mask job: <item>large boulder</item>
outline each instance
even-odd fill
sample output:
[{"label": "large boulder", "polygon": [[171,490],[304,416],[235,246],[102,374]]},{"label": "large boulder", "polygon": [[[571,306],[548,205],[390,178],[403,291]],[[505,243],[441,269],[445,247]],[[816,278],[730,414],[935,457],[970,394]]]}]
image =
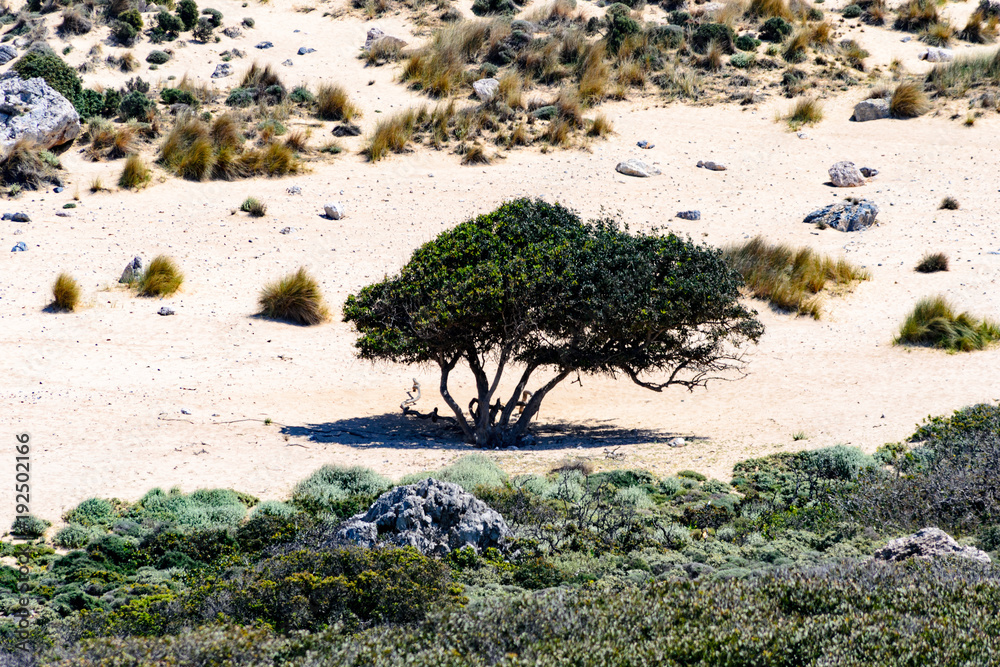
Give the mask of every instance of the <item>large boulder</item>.
[{"label": "large boulder", "polygon": [[836,187],[856,187],[866,185],[867,181],[859,168],[853,162],[847,161],[841,161],[833,165],[828,171],[832,184]]},{"label": "large boulder", "polygon": [[377,46],[380,48],[402,48],[408,43],[399,38],[388,35],[377,27],[373,27],[368,30],[365,43],[363,47],[363,51],[370,51]]},{"label": "large boulder", "polygon": [[353,516],[338,528],[337,538],[370,547],[380,544],[414,547],[423,554],[442,555],[466,547],[471,547],[477,551],[501,545],[512,533],[501,515],[458,485],[429,478],[415,484],[398,487],[381,495],[367,512]]},{"label": "large boulder", "polygon": [[485,103],[490,101],[496,94],[499,88],[499,81],[495,78],[485,78],[473,82],[473,88],[475,93],[480,100]]},{"label": "large boulder", "polygon": [[930,559],[934,557],[953,556],[970,559],[986,564],[991,562],[989,555],[982,551],[973,547],[965,547],[957,543],[950,535],[935,527],[927,527],[914,534],[892,540],[884,547],[876,551],[873,555],[875,559],[893,562],[903,561],[912,558]]},{"label": "large boulder", "polygon": [[647,164],[640,160],[633,158],[620,163],[616,167],[616,171],[622,174],[637,177],[647,177],[660,174],[660,170]]},{"label": "large boulder", "polygon": [[853,116],[853,120],[857,122],[862,122],[887,118],[892,117],[888,100],[881,98],[873,98],[864,100],[855,105]]},{"label": "large boulder", "polygon": [[52,88],[41,78],[22,80],[15,72],[9,72],[0,77],[0,147],[5,148],[22,139],[30,140],[42,148],[47,148],[67,142],[77,137],[81,131],[80,118],[72,103]]},{"label": "large boulder", "polygon": [[878,212],[878,207],[874,202],[868,199],[852,199],[846,201],[832,204],[812,212],[802,222],[830,227],[846,232],[861,231],[869,228],[875,223]]},{"label": "large boulder", "polygon": [[954,53],[951,49],[935,47],[928,47],[927,51],[924,52],[919,55],[920,59],[930,62],[951,62],[954,58]]}]

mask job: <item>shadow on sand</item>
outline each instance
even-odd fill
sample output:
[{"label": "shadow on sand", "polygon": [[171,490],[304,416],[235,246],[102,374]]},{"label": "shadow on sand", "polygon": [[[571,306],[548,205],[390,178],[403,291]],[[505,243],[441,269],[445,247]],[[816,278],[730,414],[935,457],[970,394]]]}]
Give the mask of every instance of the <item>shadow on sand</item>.
[{"label": "shadow on sand", "polygon": [[[386,448],[397,449],[434,448],[446,450],[475,450],[473,446],[464,443],[457,428],[445,422],[432,422],[404,416],[398,412],[380,415],[345,419],[331,422],[282,427],[281,432],[287,436],[306,437],[313,442],[338,444],[362,448]],[[527,447],[533,451],[552,450],[581,447],[585,449],[608,448],[641,444],[666,444],[675,437],[684,437],[687,443],[706,439],[700,436],[648,429],[623,428],[610,421],[600,422],[591,420],[586,423],[577,423],[562,421],[534,425],[530,430],[535,442]]]}]

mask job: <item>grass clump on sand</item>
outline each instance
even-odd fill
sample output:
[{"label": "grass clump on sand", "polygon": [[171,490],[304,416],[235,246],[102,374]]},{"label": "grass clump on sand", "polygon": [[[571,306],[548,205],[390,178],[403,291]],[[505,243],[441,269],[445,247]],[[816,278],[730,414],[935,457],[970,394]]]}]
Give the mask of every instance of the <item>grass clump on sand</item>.
[{"label": "grass clump on sand", "polygon": [[938,252],[925,254],[915,268],[916,272],[929,273],[944,271],[948,271],[949,265],[948,256],[944,253]]},{"label": "grass clump on sand", "polygon": [[23,137],[15,142],[0,155],[0,180],[4,186],[19,186],[21,190],[37,190],[43,188],[45,184],[62,185],[62,181],[56,173],[56,169],[61,167],[59,160],[51,153],[40,149],[33,143]]},{"label": "grass clump on sand", "polygon": [[931,107],[927,96],[920,84],[909,81],[904,81],[897,85],[889,100],[889,108],[893,117],[902,119],[915,117],[925,114]]},{"label": "grass clump on sand", "polygon": [[79,300],[80,294],[80,289],[78,283],[68,273],[60,273],[52,287],[53,300],[52,305],[55,309],[70,312],[75,310]]},{"label": "grass clump on sand", "polygon": [[790,128],[797,129],[804,125],[813,125],[819,122],[823,119],[823,112],[822,105],[819,101],[812,97],[806,97],[798,100],[787,115],[779,117],[779,120],[783,120],[787,122]]},{"label": "grass clump on sand", "polygon": [[119,187],[126,189],[137,189],[142,187],[150,181],[153,173],[136,153],[128,156],[118,182]]},{"label": "grass clump on sand", "polygon": [[278,281],[265,286],[260,295],[259,300],[262,315],[267,318],[288,321],[304,325],[316,325],[327,319],[328,315],[318,284],[302,267],[296,272]]},{"label": "grass clump on sand", "polygon": [[938,209],[949,210],[955,210],[959,209],[960,205],[957,199],[951,196],[947,196],[942,199]]},{"label": "grass clump on sand", "polygon": [[361,116],[361,111],[355,104],[351,102],[347,92],[342,86],[325,83],[320,85],[316,95],[316,102],[317,116],[324,120],[349,122],[353,119]]},{"label": "grass clump on sand", "polygon": [[965,97],[970,89],[985,86],[1000,86],[1000,48],[992,52],[985,52],[956,58],[950,62],[936,65],[927,75],[925,80],[937,94],[949,97]]},{"label": "grass clump on sand", "polygon": [[137,283],[138,293],[142,296],[150,297],[159,296],[169,296],[178,290],[183,281],[183,277],[173,260],[166,256],[160,255],[153,259]]},{"label": "grass clump on sand", "polygon": [[266,215],[267,209],[266,203],[260,201],[253,197],[247,197],[240,206],[240,210],[247,213],[252,217],[262,217]]},{"label": "grass clump on sand", "polygon": [[313,515],[324,514],[333,514],[345,517],[367,508],[377,496],[392,488],[392,481],[367,468],[356,466],[345,468],[336,466],[324,465],[307,478],[299,482],[293,489],[290,502],[292,506]]},{"label": "grass clump on sand", "polygon": [[842,259],[837,260],[821,255],[809,248],[794,249],[784,244],[769,244],[759,235],[742,245],[730,246],[724,250],[724,257],[729,265],[741,274],[752,296],[769,301],[775,308],[810,315],[818,320],[821,313],[821,306],[818,294],[831,282],[835,285],[848,285],[852,282],[871,279],[868,272]]},{"label": "grass clump on sand", "polygon": [[952,352],[981,350],[1000,338],[1000,324],[989,320],[981,320],[967,313],[956,314],[953,308],[944,297],[938,296],[921,300],[904,322],[893,344],[922,345],[944,349]]},{"label": "grass clump on sand", "polygon": [[363,152],[371,162],[376,162],[388,156],[390,152],[399,153],[403,151],[413,135],[419,117],[424,112],[410,109],[398,113],[378,123]]}]

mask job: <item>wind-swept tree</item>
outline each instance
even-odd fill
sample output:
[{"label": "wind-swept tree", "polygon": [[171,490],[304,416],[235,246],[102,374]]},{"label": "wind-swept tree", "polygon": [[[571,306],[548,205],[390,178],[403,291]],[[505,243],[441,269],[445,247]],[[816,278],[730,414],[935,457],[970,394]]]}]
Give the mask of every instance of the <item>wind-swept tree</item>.
[{"label": "wind-swept tree", "polygon": [[[344,321],[353,322],[359,334],[356,344],[360,358],[407,363],[436,363],[441,371],[440,390],[467,442],[483,447],[517,444],[548,393],[572,373],[624,375],[640,386],[659,392],[674,384],[692,389],[721,374],[742,368],[741,346],[758,340],[764,328],[739,301],[740,275],[725,264],[719,251],[670,235],[631,233],[610,218],[587,223],[563,206],[522,199],[503,204],[495,211],[460,224],[419,248],[398,275],[368,286],[346,300]],[[449,377],[462,361],[475,378],[476,394],[464,410],[449,390]],[[502,377],[513,365],[520,376],[505,403],[498,395]],[[547,372],[543,380],[534,381],[536,372]]]}]

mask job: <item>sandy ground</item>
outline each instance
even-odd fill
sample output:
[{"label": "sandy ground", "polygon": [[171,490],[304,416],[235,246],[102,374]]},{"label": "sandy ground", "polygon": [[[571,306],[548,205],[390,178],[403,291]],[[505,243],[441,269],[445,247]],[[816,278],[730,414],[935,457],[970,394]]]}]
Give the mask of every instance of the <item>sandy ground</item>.
[{"label": "sandy ground", "polygon": [[[461,167],[455,155],[423,149],[370,166],[355,152],[313,164],[311,173],[286,179],[197,184],[163,176],[142,192],[88,193],[95,174],[113,184],[122,163],[90,163],[73,147],[62,156],[70,182],[63,193],[37,192],[0,204],[3,211],[25,211],[33,222],[0,224],[0,398],[8,447],[18,431],[32,434],[32,512],[52,520],[89,495],[135,499],[151,487],[233,487],[266,498],[283,498],[294,483],[322,464],[365,465],[392,476],[442,466],[471,448],[439,437],[427,424],[404,421],[397,408],[414,377],[426,387],[419,409],[441,406],[434,369],[362,362],[353,357],[353,332],[338,316],[345,297],[403,265],[417,245],[512,196],[536,196],[570,205],[587,218],[609,208],[635,229],[661,227],[719,246],[761,233],[771,240],[811,246],[866,266],[874,277],[847,296],[828,299],[821,321],[774,313],[757,302],[767,334],[748,355],[748,376],[691,393],[678,389],[655,395],[623,381],[591,377],[562,384],[542,405],[543,445],[526,451],[492,453],[509,472],[542,471],[566,457],[586,456],[601,466],[645,467],[663,474],[690,467],[726,479],[734,462],[750,456],[844,443],[868,450],[907,437],[922,418],[1000,396],[1000,348],[966,355],[891,346],[895,330],[918,298],[939,293],[976,314],[1000,318],[998,211],[1000,200],[1000,116],[991,113],[969,128],[941,113],[909,121],[848,122],[853,104],[864,96],[857,89],[825,101],[826,120],[800,137],[773,119],[792,102],[777,97],[757,108],[667,106],[653,99],[604,105],[617,134],[584,150],[513,152],[489,167]],[[222,2],[226,26],[253,15],[258,28],[231,44],[188,46],[155,74],[208,78],[222,50],[268,39],[276,45],[257,60],[294,60],[286,81],[337,81],[347,86],[366,113],[361,124],[368,131],[381,115],[423,100],[397,83],[393,67],[367,68],[355,57],[369,24],[410,36],[401,16],[367,24],[357,16],[333,20],[274,6]],[[254,318],[259,287],[303,265],[319,279],[335,316],[330,323],[309,329]],[[137,253],[147,260],[161,252],[176,258],[187,278],[181,293],[162,301],[138,298],[115,284],[124,266]],[[812,209],[856,194],[873,198],[881,208],[880,225],[864,233],[821,232],[800,222]],[[73,315],[44,312],[55,276],[63,270],[80,280],[86,306]],[[845,158],[881,172],[868,186],[846,192],[826,186],[828,166]],[[901,58],[911,71],[919,71],[919,44],[899,42],[899,34],[868,28],[864,36],[885,42],[877,59]],[[613,166],[630,156],[654,162],[664,173],[648,180],[622,177]],[[947,251],[953,270],[924,276],[911,270],[923,252]],[[233,211],[248,194],[268,202],[268,216],[255,220]],[[332,199],[345,203],[349,217],[338,222],[322,218],[322,204]],[[718,173],[695,168],[697,160],[725,161],[730,170]],[[68,218],[54,216],[77,190],[82,200]],[[701,209],[701,222],[678,221],[677,210]],[[958,211],[936,210],[945,194],[962,202]],[[106,70],[87,77],[88,84],[121,79]],[[0,521],[9,526],[14,506],[3,498]],[[686,448],[670,448],[665,442],[678,434],[689,439]],[[314,142],[324,141],[329,125],[314,123]],[[89,43],[84,36],[73,41],[81,61]],[[29,252],[6,252],[17,241],[27,242]],[[155,314],[164,304],[178,311],[172,318]],[[656,143],[650,152],[635,147],[638,138]],[[3,479],[15,476],[11,449]],[[318,49],[313,55],[293,55],[304,44]],[[616,448],[623,460],[606,459],[607,448]]]}]

